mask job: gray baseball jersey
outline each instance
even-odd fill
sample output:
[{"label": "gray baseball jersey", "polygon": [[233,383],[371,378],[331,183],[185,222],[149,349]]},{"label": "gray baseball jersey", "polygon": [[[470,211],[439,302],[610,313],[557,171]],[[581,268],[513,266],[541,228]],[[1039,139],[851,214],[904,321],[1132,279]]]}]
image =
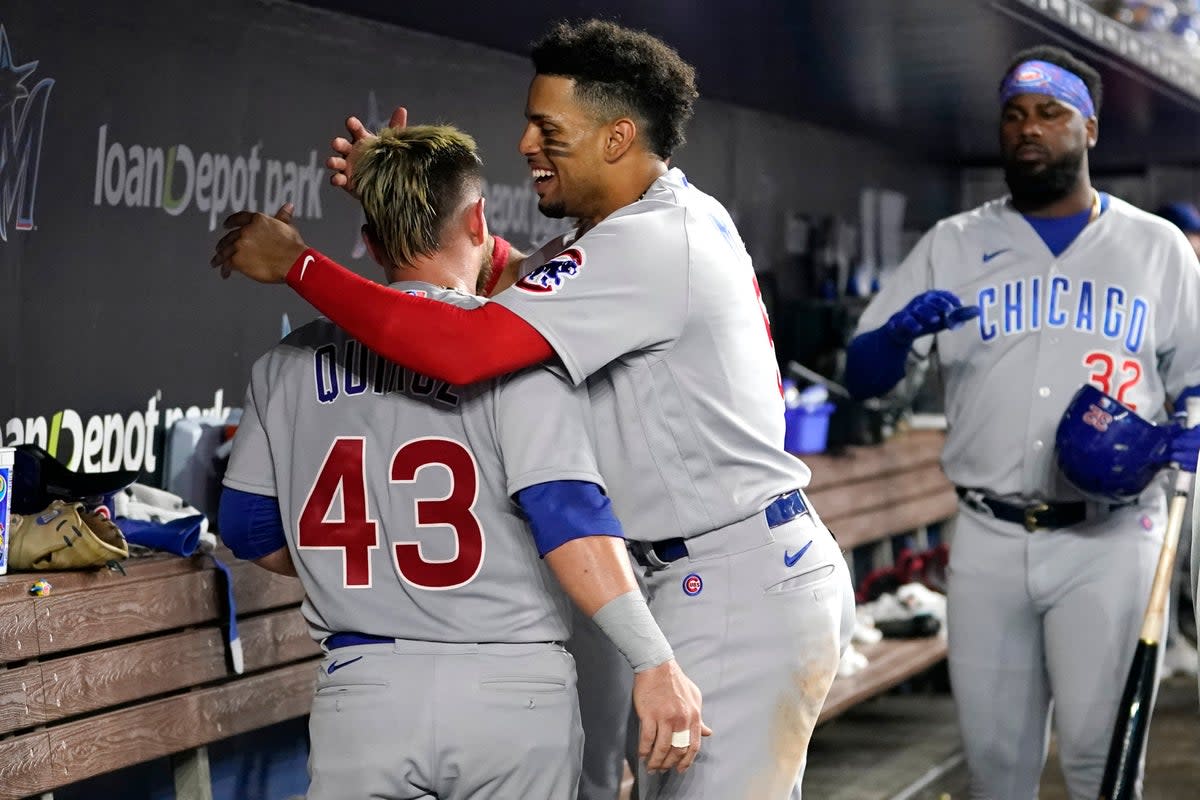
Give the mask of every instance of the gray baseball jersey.
[{"label": "gray baseball jersey", "polygon": [[[768,324],[750,258],[726,210],[673,168],[653,183],[640,200],[622,208],[578,238],[558,238],[525,260],[529,272],[496,299],[531,323],[551,343],[574,383],[586,382],[595,420],[597,454],[613,503],[631,540],[688,537],[688,556],[645,576],[651,610],[673,647],[678,662],[703,693],[705,719],[716,731],[685,775],[639,776],[638,796],[646,800],[698,797],[797,800],[808,740],[853,624],[853,598],[846,564],[835,541],[813,513],[771,529],[762,510],[780,495],[808,484],[809,469],[783,449],[784,411],[779,375]],[[586,717],[585,773],[602,776],[620,746],[612,716]],[[617,672],[588,669],[580,677],[584,709],[629,698]],[[594,637],[592,642],[574,640],[575,652],[589,655],[608,646]],[[588,782],[580,799],[591,800],[604,790]]]},{"label": "gray baseball jersey", "polygon": [[808,484],[808,468],[784,450],[784,410],[775,353],[751,261],[729,215],[717,201],[690,185],[682,172],[673,168],[653,183],[640,200],[617,211],[576,240],[555,239],[525,261],[533,270],[495,299],[528,321],[551,343],[574,383],[587,381],[597,429],[605,432],[596,442],[598,460],[608,480],[613,503],[630,539],[651,540],[692,536],[731,524],[764,508],[779,495]]},{"label": "gray baseball jersey", "polygon": [[[863,313],[858,330],[875,330],[914,296],[932,288],[953,291],[965,304],[978,304],[982,316],[962,328],[919,340],[913,348],[920,357],[933,351],[941,368],[949,429],[943,457],[945,471],[953,483],[1032,501],[1071,501],[1081,497],[1058,472],[1054,454],[1055,432],[1067,403],[1079,386],[1089,382],[1150,418],[1162,419],[1164,400],[1200,382],[1200,266],[1182,234],[1164,221],[1111,197],[1107,209],[1056,258],[1027,220],[1000,199],[942,221],[928,232]],[[1136,505],[1110,511],[1094,507],[1084,523],[1033,533],[963,505],[954,524],[949,575],[949,663],[974,795],[1010,800],[1035,796],[1044,760],[1051,700],[1064,773],[1072,797],[1095,797],[1101,780],[1112,726],[1139,629],[1165,523],[1165,496],[1157,480]]]},{"label": "gray baseball jersey", "polygon": [[[529,531],[510,497],[524,487],[552,480],[581,480],[603,485],[590,450],[586,396],[543,368],[470,387],[453,387],[384,362],[330,322],[322,318],[293,332],[256,363],[224,485],[234,489],[278,497],[293,559],[306,591],[303,610],[316,638],[347,630],[380,636],[442,642],[529,642],[565,640],[568,632],[565,596],[540,560]],[[411,281],[394,286],[467,308],[485,300]]]},{"label": "gray baseball jersey", "polygon": [[1068,401],[1080,386],[1089,382],[1151,419],[1162,419],[1164,399],[1200,382],[1200,271],[1185,237],[1171,224],[1112,197],[1106,210],[1059,256],[1055,258],[1032,227],[1002,199],[937,223],[886,281],[859,320],[858,332],[876,329],[917,294],[934,288],[953,291],[966,305],[979,304],[982,316],[962,328],[918,340],[913,350],[926,355],[936,339],[936,359],[942,371],[949,431],[942,461],[949,479],[958,485],[985,488],[997,494],[1069,501],[1080,496],[1059,476],[1054,457],[1054,433]]}]

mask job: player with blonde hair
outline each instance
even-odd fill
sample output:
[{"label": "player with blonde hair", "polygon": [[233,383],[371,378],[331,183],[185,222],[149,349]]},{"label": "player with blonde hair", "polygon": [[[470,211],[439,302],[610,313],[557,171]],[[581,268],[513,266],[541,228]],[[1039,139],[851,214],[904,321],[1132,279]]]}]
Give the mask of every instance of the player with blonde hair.
[{"label": "player with blonde hair", "polygon": [[[672,749],[669,735],[680,726],[700,725],[700,693],[682,672],[637,587],[593,454],[587,396],[541,367],[463,388],[390,364],[329,320],[319,319],[293,332],[255,364],[225,483],[220,520],[221,536],[238,556],[301,579],[306,593],[302,611],[325,654],[311,714],[310,800],[389,796],[503,797],[563,800],[576,792],[582,743],[573,661],[562,645],[568,634],[566,595],[608,635],[636,672],[635,694],[643,724],[655,733],[651,767],[687,769],[697,749]],[[472,294],[488,242],[480,162],[472,139],[450,127],[387,130],[364,146],[359,176],[368,248],[391,280],[390,290],[469,310],[486,303]]]}]

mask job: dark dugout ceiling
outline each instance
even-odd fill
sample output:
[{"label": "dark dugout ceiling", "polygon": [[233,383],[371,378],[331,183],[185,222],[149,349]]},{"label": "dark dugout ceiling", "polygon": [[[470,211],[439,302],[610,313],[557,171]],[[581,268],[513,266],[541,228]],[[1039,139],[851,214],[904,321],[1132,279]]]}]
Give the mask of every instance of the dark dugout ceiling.
[{"label": "dark dugout ceiling", "polygon": [[443,3],[384,0],[306,0],[310,4],[523,55],[552,20],[603,17],[646,30],[667,40],[698,69],[701,95],[885,141],[919,156],[960,164],[992,164],[996,150],[996,86],[1013,52],[1044,41],[1066,46],[1101,70],[1105,89],[1100,145],[1091,158],[1098,169],[1120,170],[1151,164],[1200,165],[1200,59],[1174,56],[1076,0],[603,0],[516,0],[459,7],[451,15]]}]

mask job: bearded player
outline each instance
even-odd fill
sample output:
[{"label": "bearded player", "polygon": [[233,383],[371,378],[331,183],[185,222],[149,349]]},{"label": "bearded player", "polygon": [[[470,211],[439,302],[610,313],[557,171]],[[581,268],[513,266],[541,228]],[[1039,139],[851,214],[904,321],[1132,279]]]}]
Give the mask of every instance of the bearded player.
[{"label": "bearded player", "polygon": [[[1158,482],[1134,498],[1087,497],[1067,482],[1055,464],[1055,434],[1060,418],[1080,384],[1090,383],[1150,420],[1166,421],[1168,401],[1181,411],[1200,383],[1200,265],[1182,233],[1169,224],[1091,186],[1087,154],[1098,140],[1101,81],[1095,70],[1058,47],[1040,47],[1020,53],[1005,72],[997,100],[1001,149],[1010,195],[942,221],[927,233],[866,309],[847,353],[846,384],[860,398],[884,394],[925,361],[940,367],[949,430],[941,462],[961,497],[952,546],[948,590],[950,670],[974,797],[995,800],[1035,799],[1046,754],[1051,705],[1062,765],[1072,799],[1095,799],[1102,779],[1112,727],[1136,642],[1165,527],[1165,490]],[[1194,472],[1199,434],[1175,426],[1170,457]]]}]

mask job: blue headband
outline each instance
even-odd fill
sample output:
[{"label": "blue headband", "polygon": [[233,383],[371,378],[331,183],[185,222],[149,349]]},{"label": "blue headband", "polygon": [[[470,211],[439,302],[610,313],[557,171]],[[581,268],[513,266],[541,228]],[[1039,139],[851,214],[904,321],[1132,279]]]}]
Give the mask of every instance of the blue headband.
[{"label": "blue headband", "polygon": [[1085,119],[1096,116],[1092,99],[1085,83],[1079,76],[1057,65],[1048,62],[1035,60],[1022,63],[1012,70],[1004,80],[1000,91],[1000,101],[1002,105],[1015,96],[1022,94],[1041,94],[1051,96],[1077,109]]}]

